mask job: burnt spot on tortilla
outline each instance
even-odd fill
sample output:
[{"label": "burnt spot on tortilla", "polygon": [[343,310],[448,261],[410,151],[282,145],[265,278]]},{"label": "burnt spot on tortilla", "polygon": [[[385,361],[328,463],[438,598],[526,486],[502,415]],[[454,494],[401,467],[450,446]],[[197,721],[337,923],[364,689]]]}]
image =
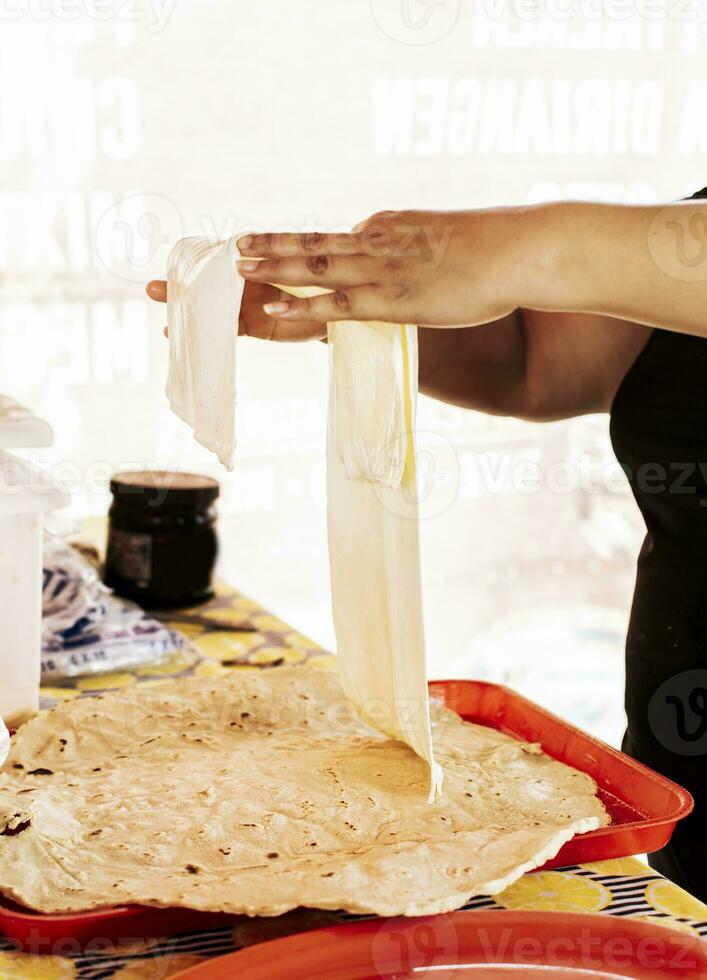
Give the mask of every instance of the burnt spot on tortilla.
[{"label": "burnt spot on tortilla", "polygon": [[314,841],[312,843],[311,841],[309,847],[316,847],[318,846],[318,842]]},{"label": "burnt spot on tortilla", "polygon": [[14,769],[18,770],[22,770],[24,769],[24,765],[20,763],[14,763],[12,767]]},{"label": "burnt spot on tortilla", "polygon": [[249,717],[250,717],[250,712],[244,711],[240,713],[240,715],[241,719],[245,719]]},{"label": "burnt spot on tortilla", "polygon": [[231,851],[231,850],[230,846],[226,848],[219,848],[219,852],[226,856],[230,855]]},{"label": "burnt spot on tortilla", "polygon": [[328,872],[326,873],[322,873],[320,876],[320,877],[327,878],[334,876],[334,872]]},{"label": "burnt spot on tortilla", "polygon": [[94,772],[98,772],[102,771],[102,767],[96,767],[91,770]]},{"label": "burnt spot on tortilla", "polygon": [[28,771],[28,775],[52,775],[54,774],[53,770],[41,767],[33,770]]},{"label": "burnt spot on tortilla", "polygon": [[89,837],[94,837],[98,836],[102,833],[102,829],[98,829],[93,831],[88,834]]},{"label": "burnt spot on tortilla", "polygon": [[270,860],[276,859],[279,857],[279,853],[274,851],[272,852],[268,852],[266,856]]},{"label": "burnt spot on tortilla", "polygon": [[[12,837],[20,834],[29,829],[32,821],[28,818],[27,820],[22,820],[14,826],[12,828],[8,825],[3,828],[0,832],[0,836]],[[22,815],[19,814],[14,814],[12,819],[16,819]]]},{"label": "burnt spot on tortilla", "polygon": [[62,746],[65,746],[67,743],[67,739],[63,738],[60,738],[59,741]]},{"label": "burnt spot on tortilla", "polygon": [[193,864],[187,864],[185,867],[186,872],[193,875],[200,873],[200,868]]}]

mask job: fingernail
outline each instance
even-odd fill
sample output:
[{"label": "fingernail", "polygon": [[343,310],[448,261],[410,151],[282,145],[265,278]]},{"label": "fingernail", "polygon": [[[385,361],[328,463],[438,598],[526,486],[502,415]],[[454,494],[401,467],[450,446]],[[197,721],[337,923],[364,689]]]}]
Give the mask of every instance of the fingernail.
[{"label": "fingernail", "polygon": [[242,260],[237,263],[237,268],[242,272],[252,272],[257,270],[260,262],[256,260]]},{"label": "fingernail", "polygon": [[277,301],[279,302],[264,304],[263,307],[265,313],[269,315],[273,315],[286,314],[290,309],[292,303],[285,301]]},{"label": "fingernail", "polygon": [[253,241],[253,235],[247,235],[237,240],[237,245],[239,249],[247,249],[252,245]]}]

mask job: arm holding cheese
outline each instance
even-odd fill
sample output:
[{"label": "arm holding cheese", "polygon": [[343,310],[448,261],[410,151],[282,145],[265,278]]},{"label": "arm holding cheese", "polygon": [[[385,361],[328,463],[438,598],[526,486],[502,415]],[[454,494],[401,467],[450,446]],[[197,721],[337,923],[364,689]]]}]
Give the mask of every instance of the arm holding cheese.
[{"label": "arm holding cheese", "polygon": [[252,234],[239,240],[240,270],[246,279],[323,287],[331,292],[307,299],[286,299],[268,305],[268,314],[294,321],[379,320],[431,326],[483,324],[504,317],[518,309],[595,314],[707,337],[707,201],[694,199],[665,206],[629,206],[571,203],[453,212],[381,212],[357,226],[351,234]]},{"label": "arm holding cheese", "polygon": [[[434,324],[434,328],[420,330],[420,391],[433,397],[479,411],[542,421],[608,410],[621,379],[646,342],[653,323],[698,333],[705,330],[699,307],[707,308],[706,282],[684,283],[662,271],[675,261],[660,239],[649,251],[648,240],[659,209],[579,204],[555,204],[529,208],[511,208],[464,212],[383,212],[360,224],[353,234],[258,235],[239,240],[239,251],[247,258],[238,265],[246,284],[239,328],[241,334],[276,340],[322,339],[326,333],[324,319],[363,317]],[[704,202],[687,202],[660,210],[661,218],[686,229],[706,211]],[[266,278],[287,284],[313,284],[334,290],[328,295],[299,301],[262,281]],[[147,288],[153,299],[166,299],[166,284],[157,281]]]},{"label": "arm holding cheese", "polygon": [[702,336],[707,335],[707,202],[695,199],[666,206],[628,206],[570,203],[459,212],[381,212],[361,224],[349,235],[255,235],[239,241],[241,254],[264,260],[256,264],[241,262],[241,272],[250,282],[265,276],[282,283],[316,284],[332,291],[327,295],[297,301],[288,296],[265,309],[281,323],[309,320],[376,319],[440,326],[487,325],[441,340],[421,330],[421,389],[431,395],[481,410],[541,420],[608,409],[620,381],[655,327]]}]

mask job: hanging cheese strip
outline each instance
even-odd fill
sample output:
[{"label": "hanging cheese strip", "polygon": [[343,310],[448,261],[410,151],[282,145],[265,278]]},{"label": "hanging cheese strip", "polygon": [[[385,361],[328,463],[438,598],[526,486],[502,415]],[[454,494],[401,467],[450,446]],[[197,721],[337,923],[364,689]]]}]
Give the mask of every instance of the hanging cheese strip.
[{"label": "hanging cheese strip", "polygon": [[245,282],[234,269],[238,254],[234,239],[219,241],[194,237],[180,240],[172,249],[167,261],[168,297],[169,374],[166,391],[172,411],[193,429],[195,440],[215,453],[227,470],[232,470],[235,445],[235,353],[238,317]]},{"label": "hanging cheese strip", "polygon": [[[363,720],[392,738],[404,741],[430,765],[430,801],[442,788],[442,771],[433,758],[426,671],[420,568],[414,435],[413,429],[417,376],[417,328],[401,325],[338,323],[329,325],[330,356],[332,361],[327,466],[328,533],[332,589],[332,604],[342,687],[359,711]],[[379,415],[368,418],[355,412],[355,403],[341,399],[341,391],[367,391],[372,388]],[[359,479],[348,479],[346,461],[357,455],[363,467]],[[371,381],[371,347],[377,350],[375,375]],[[382,476],[388,478],[389,485],[374,482]],[[402,459],[402,474],[393,480]],[[396,378],[393,387],[388,382],[390,373]]]},{"label": "hanging cheese strip", "polygon": [[[433,759],[422,608],[414,426],[418,381],[417,328],[409,325],[342,321],[329,324],[330,384],[327,459],[327,513],[333,616],[342,687],[366,723],[391,737],[405,742],[429,765],[431,801],[442,791],[443,772]],[[278,287],[297,296],[313,296],[323,289]]]}]

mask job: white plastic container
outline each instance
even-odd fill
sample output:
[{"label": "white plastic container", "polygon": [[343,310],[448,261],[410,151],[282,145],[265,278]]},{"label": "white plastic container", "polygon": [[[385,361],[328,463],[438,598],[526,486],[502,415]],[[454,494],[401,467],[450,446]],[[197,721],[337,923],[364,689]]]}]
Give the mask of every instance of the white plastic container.
[{"label": "white plastic container", "polygon": [[51,427],[7,398],[0,397],[0,716],[8,726],[15,727],[37,711],[40,681],[42,594],[42,556],[44,513],[65,506],[69,502],[66,494],[55,487],[41,470],[29,462],[5,451],[9,447],[33,448],[52,444],[53,436]]}]

